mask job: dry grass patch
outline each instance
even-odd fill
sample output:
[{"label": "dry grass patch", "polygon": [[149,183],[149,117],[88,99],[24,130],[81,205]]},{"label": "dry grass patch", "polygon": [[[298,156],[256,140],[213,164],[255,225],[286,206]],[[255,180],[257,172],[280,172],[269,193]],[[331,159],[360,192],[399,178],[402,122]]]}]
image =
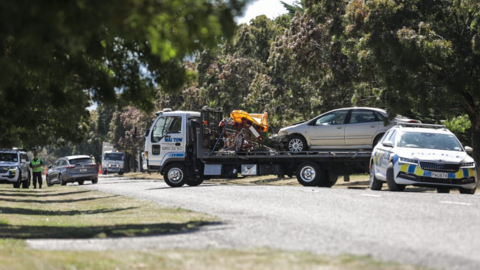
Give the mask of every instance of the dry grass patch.
[{"label": "dry grass patch", "polygon": [[56,186],[45,189],[14,189],[9,186],[1,185],[0,190],[0,199],[2,203],[0,207],[0,238],[98,238],[149,235],[176,232],[189,230],[202,225],[215,223],[215,219],[207,215],[177,208],[171,208],[163,207],[152,202],[108,194],[96,191],[90,191],[73,186]]},{"label": "dry grass patch", "polygon": [[80,251],[49,251],[28,249],[20,240],[0,240],[0,269],[18,270],[27,269],[170,269],[174,270],[179,269],[213,270],[220,269],[244,270],[248,269],[273,269],[277,270],[298,269],[317,269],[322,270],[343,269],[347,270],[360,269],[409,270],[420,268],[376,261],[366,256],[355,256],[345,255],[336,257],[328,256],[322,256],[304,252],[290,252],[266,249],[238,250],[219,250],[215,249],[199,250],[168,250],[136,251],[102,251],[98,252]]}]

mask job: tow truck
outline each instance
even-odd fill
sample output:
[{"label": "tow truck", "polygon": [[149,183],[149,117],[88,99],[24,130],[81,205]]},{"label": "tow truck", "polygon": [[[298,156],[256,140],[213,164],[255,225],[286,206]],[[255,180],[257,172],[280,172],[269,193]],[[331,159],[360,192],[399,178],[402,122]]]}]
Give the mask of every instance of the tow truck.
[{"label": "tow truck", "polygon": [[[306,151],[298,152],[280,151],[267,147],[257,147],[253,149],[245,150],[240,147],[228,148],[224,146],[229,143],[225,138],[225,126],[220,124],[225,118],[222,110],[204,106],[200,112],[190,111],[173,111],[169,109],[165,109],[156,113],[156,118],[151,127],[145,131],[145,146],[144,150],[148,171],[163,174],[164,181],[171,187],[180,187],[184,185],[198,186],[205,180],[220,178],[231,178],[270,175],[296,177],[299,183],[305,186],[331,187],[336,183],[339,176],[344,176],[348,178],[351,174],[368,173],[368,164],[371,154],[371,150],[350,150]],[[242,137],[236,137],[237,145],[242,144]]]}]

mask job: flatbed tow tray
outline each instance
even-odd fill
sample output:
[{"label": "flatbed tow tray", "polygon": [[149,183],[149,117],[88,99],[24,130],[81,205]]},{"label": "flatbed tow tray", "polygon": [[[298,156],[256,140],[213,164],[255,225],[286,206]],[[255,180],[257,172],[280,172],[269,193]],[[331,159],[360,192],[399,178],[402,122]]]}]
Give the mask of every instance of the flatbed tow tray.
[{"label": "flatbed tow tray", "polygon": [[228,157],[243,159],[255,159],[259,158],[278,159],[283,159],[290,158],[294,159],[301,158],[318,158],[335,159],[340,158],[345,159],[366,158],[370,158],[371,154],[371,151],[310,151],[294,153],[286,151],[264,151],[246,152],[224,151],[216,151],[212,153],[204,152],[202,158],[207,159],[222,159]]}]

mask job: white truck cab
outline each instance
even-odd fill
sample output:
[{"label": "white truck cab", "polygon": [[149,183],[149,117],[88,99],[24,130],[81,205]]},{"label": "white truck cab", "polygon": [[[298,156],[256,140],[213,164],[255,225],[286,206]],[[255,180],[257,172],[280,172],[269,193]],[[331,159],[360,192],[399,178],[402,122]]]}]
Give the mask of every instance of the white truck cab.
[{"label": "white truck cab", "polygon": [[161,171],[163,166],[165,166],[167,161],[184,161],[186,153],[187,131],[187,121],[192,120],[196,120],[200,121],[200,113],[191,111],[172,111],[169,109],[164,109],[164,110],[156,113],[157,117],[151,127],[145,134],[145,157],[147,161],[147,167],[149,171]]}]

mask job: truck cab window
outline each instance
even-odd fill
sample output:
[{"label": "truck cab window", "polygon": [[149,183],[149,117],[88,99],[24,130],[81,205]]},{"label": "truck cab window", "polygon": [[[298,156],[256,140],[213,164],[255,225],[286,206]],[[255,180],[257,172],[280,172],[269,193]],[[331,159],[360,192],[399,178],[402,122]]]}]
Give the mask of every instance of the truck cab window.
[{"label": "truck cab window", "polygon": [[168,117],[160,117],[155,124],[153,128],[153,131],[151,139],[152,142],[159,142],[166,134],[173,133],[180,133],[181,131],[182,121],[182,117],[180,116],[170,116]]}]

